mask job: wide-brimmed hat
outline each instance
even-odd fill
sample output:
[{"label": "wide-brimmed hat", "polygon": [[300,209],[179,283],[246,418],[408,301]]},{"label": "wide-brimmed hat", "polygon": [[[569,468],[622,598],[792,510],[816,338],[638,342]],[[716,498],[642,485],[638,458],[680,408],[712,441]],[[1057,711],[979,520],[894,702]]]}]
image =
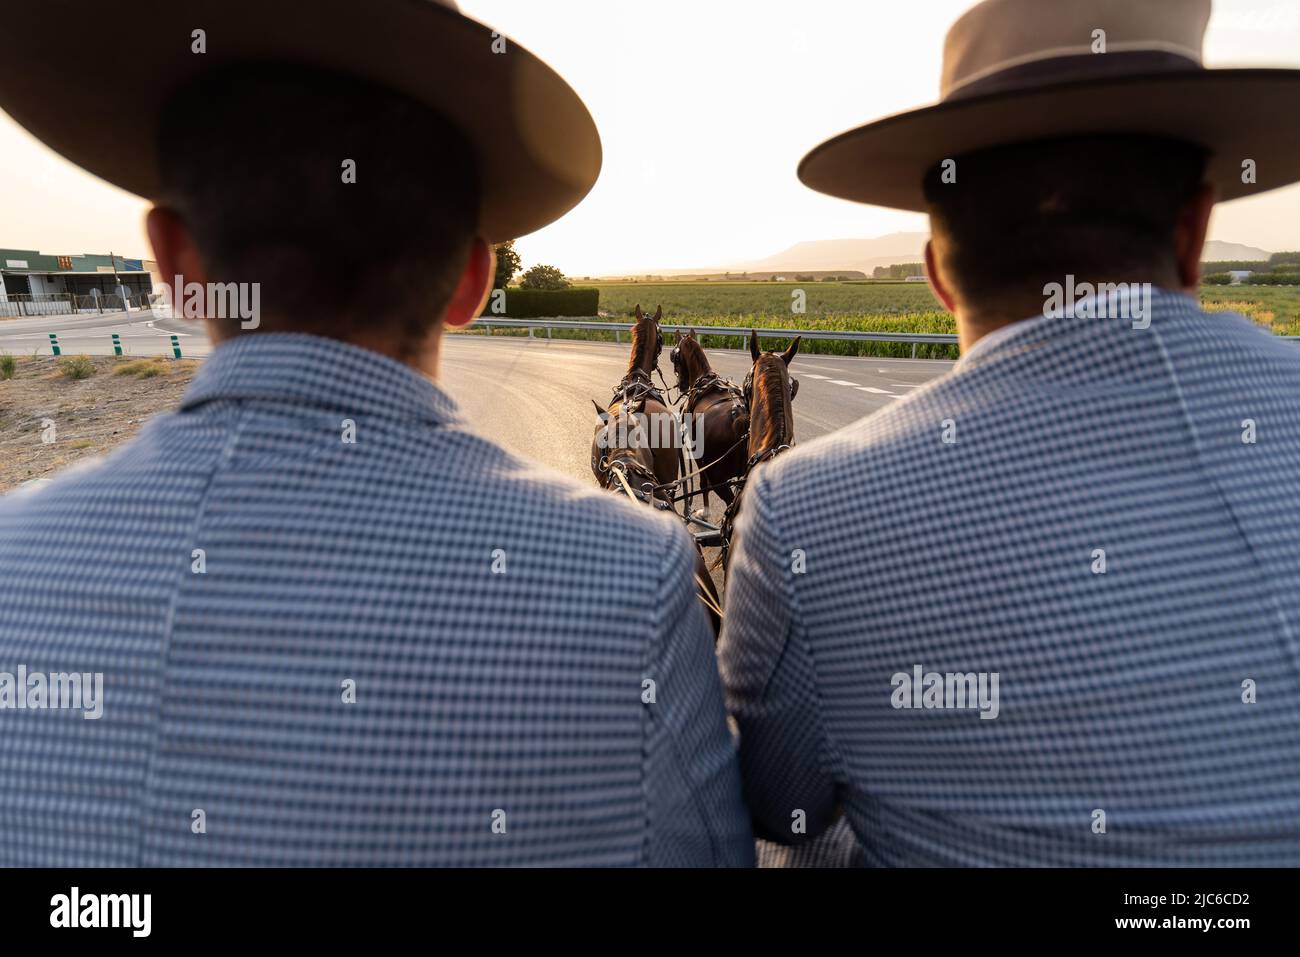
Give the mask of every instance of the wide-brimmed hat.
[{"label": "wide-brimmed hat", "polygon": [[[3,32],[9,41],[0,55],[0,107],[47,145],[81,167],[126,190],[156,200],[159,189],[157,121],[169,96],[205,69],[240,62],[296,63],[367,79],[430,106],[461,129],[479,155],[483,188],[480,232],[491,241],[526,235],[563,215],[587,194],[599,175],[602,153],[596,125],[579,97],[558,74],[521,46],[460,13],[451,0],[141,0],[109,6],[90,0],[42,0],[5,8]],[[195,30],[201,30],[205,52],[196,52]]]},{"label": "wide-brimmed hat", "polygon": [[1201,45],[1211,9],[1210,0],[985,0],[962,15],[948,31],[943,52],[940,102],[858,127],[819,145],[801,160],[798,172],[801,181],[817,191],[860,202],[915,211],[926,210],[922,184],[926,172],[944,160],[989,147],[1079,135],[1123,133],[1163,136],[1199,144],[1211,153],[1206,176],[1223,200],[1252,195],[1300,180],[1300,125],[1295,116],[1300,97],[1300,69],[1204,69]]}]

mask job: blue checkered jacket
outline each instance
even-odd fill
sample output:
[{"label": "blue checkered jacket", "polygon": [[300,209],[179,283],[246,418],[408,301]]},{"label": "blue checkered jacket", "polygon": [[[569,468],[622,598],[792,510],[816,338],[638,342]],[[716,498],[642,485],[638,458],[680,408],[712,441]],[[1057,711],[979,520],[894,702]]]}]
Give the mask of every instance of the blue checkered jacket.
[{"label": "blue checkered jacket", "polygon": [[516,458],[465,428],[451,399],[423,377],[373,352],[310,336],[265,334],[222,344],[197,374],[178,413],[161,416],[98,467],[0,502],[0,671],[104,673],[104,714],[96,721],[70,710],[0,710],[0,865],[709,865],[753,863],[753,845],[708,628],[693,590],[693,549],[679,523]]},{"label": "blue checkered jacket", "polygon": [[[1149,329],[1121,319],[1035,319],[1010,326],[977,344],[949,374],[854,425],[766,464],[745,492],[720,653],[729,705],[740,728],[742,779],[758,833],[790,844],[817,834],[841,810],[876,865],[1300,865],[1300,351],[1236,316],[1204,313],[1187,296],[1157,292]],[[985,719],[960,693],[981,675],[999,674],[997,717]]]}]

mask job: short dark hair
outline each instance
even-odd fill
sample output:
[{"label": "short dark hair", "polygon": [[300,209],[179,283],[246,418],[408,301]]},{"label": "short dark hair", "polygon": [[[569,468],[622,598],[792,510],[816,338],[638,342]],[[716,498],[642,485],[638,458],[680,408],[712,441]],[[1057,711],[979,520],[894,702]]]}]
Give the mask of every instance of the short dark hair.
[{"label": "short dark hair", "polygon": [[1161,275],[1176,269],[1173,238],[1180,213],[1203,180],[1208,153],[1201,147],[1181,141],[1141,135],[1094,135],[999,146],[955,157],[955,182],[943,182],[943,163],[928,171],[923,183],[934,237],[938,238],[945,270],[959,297],[976,299],[1029,290],[1074,274],[1087,281],[1144,274]]},{"label": "short dark hair", "polygon": [[[362,328],[388,330],[409,346],[423,339],[451,298],[477,231],[481,190],[476,153],[461,133],[433,110],[398,93],[356,78],[289,65],[246,64],[209,71],[170,97],[161,117],[159,152],[163,203],[176,209],[188,226],[214,282],[261,282],[262,329],[308,331],[343,339]],[[355,183],[343,182],[344,161],[355,161]]]}]

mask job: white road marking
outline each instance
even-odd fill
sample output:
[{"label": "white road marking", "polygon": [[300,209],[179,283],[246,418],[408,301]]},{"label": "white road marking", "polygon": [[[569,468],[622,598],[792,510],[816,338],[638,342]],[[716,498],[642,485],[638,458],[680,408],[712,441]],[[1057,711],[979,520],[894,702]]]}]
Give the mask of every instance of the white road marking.
[{"label": "white road marking", "polygon": [[875,394],[887,395],[895,397],[898,397],[896,393],[892,393],[882,389],[868,386],[861,386],[856,387],[858,391],[863,391]]},{"label": "white road marking", "polygon": [[800,363],[801,368],[809,368],[820,369],[825,371],[834,372],[843,371],[839,369],[840,368],[804,362]]},{"label": "white road marking", "polygon": [[830,380],[830,383],[844,386],[857,387],[856,383],[845,380],[840,380]]},{"label": "white road marking", "polygon": [[819,380],[825,380],[829,378],[826,376],[820,375],[812,373],[804,373],[804,378]]}]

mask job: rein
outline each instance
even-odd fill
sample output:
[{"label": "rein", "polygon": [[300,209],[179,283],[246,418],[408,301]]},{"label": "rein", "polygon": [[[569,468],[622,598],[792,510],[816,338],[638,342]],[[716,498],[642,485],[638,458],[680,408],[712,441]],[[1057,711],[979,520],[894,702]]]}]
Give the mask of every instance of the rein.
[{"label": "rein", "polygon": [[[739,446],[748,441],[748,433],[746,433],[719,456],[705,465],[699,467],[693,471],[680,476],[678,479],[671,483],[663,483],[662,487],[666,487],[679,484],[688,479],[700,474],[723,459]],[[742,481],[739,479],[732,479],[731,483]],[[719,486],[710,486],[711,489]]]}]

